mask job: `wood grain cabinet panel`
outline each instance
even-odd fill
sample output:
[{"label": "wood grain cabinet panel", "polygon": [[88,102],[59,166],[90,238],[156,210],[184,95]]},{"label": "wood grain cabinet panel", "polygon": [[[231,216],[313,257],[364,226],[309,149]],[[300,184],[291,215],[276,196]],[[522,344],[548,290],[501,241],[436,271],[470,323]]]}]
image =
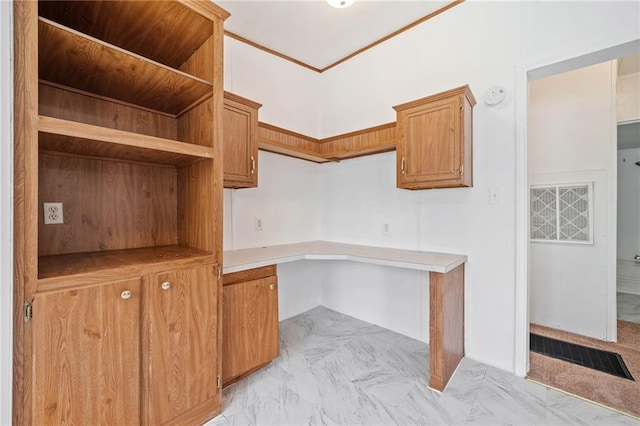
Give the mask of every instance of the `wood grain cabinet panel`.
[{"label": "wood grain cabinet panel", "polygon": [[475,100],[468,86],[462,87],[393,107],[397,112],[397,187],[407,189],[421,189],[463,187],[473,186],[472,175],[472,109],[475,104]]},{"label": "wood grain cabinet panel", "polygon": [[209,265],[201,267],[178,270],[154,275],[147,290],[148,314],[147,360],[142,364],[148,366],[146,390],[147,416],[151,425],[186,424],[201,422],[211,417],[220,410],[219,390],[217,386],[217,309],[218,303],[217,299],[215,266]]},{"label": "wood grain cabinet panel", "polygon": [[[218,317],[222,309],[222,281],[212,265],[222,264],[223,146],[223,21],[230,15],[211,1],[191,0],[161,1],[18,1],[14,2],[14,226],[15,230],[14,259],[13,424],[202,424],[220,412],[221,331]],[[44,202],[62,202],[63,224],[44,225]],[[169,290],[157,289],[165,281],[175,282]],[[33,320],[21,317],[32,308]],[[130,288],[131,295],[123,300],[124,287]]]},{"label": "wood grain cabinet panel", "polygon": [[33,300],[33,359],[34,363],[33,424],[41,425],[50,424],[97,424],[130,425],[140,424],[139,390],[140,386],[140,332],[141,278],[131,278],[94,287],[38,294]]},{"label": "wood grain cabinet panel", "polygon": [[258,110],[262,105],[225,91],[224,98],[224,160],[223,164],[224,174],[224,187],[231,188],[246,188],[258,186],[257,174],[258,158]]},{"label": "wood grain cabinet panel", "polygon": [[464,263],[449,272],[444,274],[440,273],[430,272],[430,353],[429,359],[430,367],[429,387],[442,392],[446,386],[465,354],[464,349]]},{"label": "wood grain cabinet panel", "polygon": [[223,338],[222,351],[223,373],[223,386],[234,382],[267,364],[279,355],[279,344],[277,282],[276,275],[268,277],[238,282],[223,286]]}]

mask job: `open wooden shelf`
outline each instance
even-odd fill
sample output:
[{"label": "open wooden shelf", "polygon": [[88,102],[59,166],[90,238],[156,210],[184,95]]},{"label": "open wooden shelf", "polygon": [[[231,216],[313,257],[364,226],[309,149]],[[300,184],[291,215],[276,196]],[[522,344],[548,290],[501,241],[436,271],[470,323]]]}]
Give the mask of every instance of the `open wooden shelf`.
[{"label": "open wooden shelf", "polygon": [[258,146],[260,150],[271,152],[318,163],[338,162],[346,159],[392,151],[396,150],[396,123],[389,123],[323,139],[317,139],[259,121],[258,134]]},{"label": "open wooden shelf", "polygon": [[179,167],[201,159],[213,159],[213,148],[129,132],[49,117],[39,116],[38,122],[39,138],[39,150],[44,151],[58,152],[76,155],[89,156],[174,166]]},{"label": "open wooden shelf", "polygon": [[43,18],[38,19],[39,49],[47,55],[39,55],[39,78],[55,85],[67,87],[98,96],[112,99],[174,116],[179,115],[212,96],[212,84],[208,82],[120,48]]},{"label": "open wooden shelf", "polygon": [[[187,61],[195,51],[201,47],[213,33],[211,21],[201,14],[178,2],[158,1],[100,1],[93,0],[68,2],[44,1],[39,3],[39,15],[47,19],[134,53],[177,69]],[[111,22],[118,22],[117,26],[108,23],[103,17],[109,15]]]},{"label": "open wooden shelf", "polygon": [[396,123],[394,122],[365,129],[320,140],[320,151],[323,157],[328,159],[341,160],[392,151],[396,150]]},{"label": "open wooden shelf", "polygon": [[44,291],[70,286],[85,285],[102,282],[106,280],[151,273],[157,270],[165,270],[174,266],[192,266],[211,262],[212,253],[180,245],[165,246],[67,254],[48,256],[40,256],[38,260],[38,289]]}]

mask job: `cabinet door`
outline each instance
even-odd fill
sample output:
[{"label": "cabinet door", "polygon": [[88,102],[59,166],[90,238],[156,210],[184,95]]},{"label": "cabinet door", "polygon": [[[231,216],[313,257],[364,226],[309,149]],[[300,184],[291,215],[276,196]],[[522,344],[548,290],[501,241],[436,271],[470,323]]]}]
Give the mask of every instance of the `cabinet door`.
[{"label": "cabinet door", "polygon": [[134,278],[100,286],[39,294],[33,300],[33,359],[34,365],[33,398],[33,424],[95,424],[134,425],[140,423],[140,303],[141,278]]},{"label": "cabinet door", "polygon": [[228,285],[223,287],[223,374],[223,384],[229,383],[240,376],[268,363],[279,355],[278,307],[277,290],[277,276]]},{"label": "cabinet door", "polygon": [[456,96],[412,108],[401,112],[398,118],[398,131],[399,135],[398,154],[399,161],[398,186],[411,188],[418,182],[433,184],[422,187],[435,187],[454,184],[460,179],[463,162],[461,151],[461,96]]},{"label": "cabinet door", "polygon": [[251,187],[257,187],[257,164],[258,156],[257,133],[257,109],[247,106],[235,101],[225,98],[223,123],[224,145],[224,187],[236,188]]},{"label": "cabinet door", "polygon": [[220,394],[217,388],[217,335],[218,319],[217,284],[214,265],[198,267],[168,272],[154,275],[145,291],[148,302],[148,357],[143,364],[148,366],[147,393],[148,403],[146,414],[150,425],[203,423],[220,411]]}]

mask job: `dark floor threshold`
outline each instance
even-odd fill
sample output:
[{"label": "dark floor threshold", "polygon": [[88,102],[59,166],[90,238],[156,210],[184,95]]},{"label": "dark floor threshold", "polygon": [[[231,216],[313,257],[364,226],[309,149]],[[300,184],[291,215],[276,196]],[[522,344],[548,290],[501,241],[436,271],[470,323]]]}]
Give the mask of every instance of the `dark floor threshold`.
[{"label": "dark floor threshold", "polygon": [[634,380],[623,360],[620,354],[595,348],[580,345],[559,340],[548,337],[530,333],[530,347],[531,351],[554,358],[569,362],[626,379]]}]

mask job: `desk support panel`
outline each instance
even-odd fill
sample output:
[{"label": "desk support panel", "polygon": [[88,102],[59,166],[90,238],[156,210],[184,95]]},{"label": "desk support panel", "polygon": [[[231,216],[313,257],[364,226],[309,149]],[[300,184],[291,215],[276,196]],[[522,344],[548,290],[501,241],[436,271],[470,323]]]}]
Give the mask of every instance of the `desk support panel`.
[{"label": "desk support panel", "polygon": [[447,273],[430,272],[430,369],[429,388],[442,392],[464,355],[464,263]]}]

